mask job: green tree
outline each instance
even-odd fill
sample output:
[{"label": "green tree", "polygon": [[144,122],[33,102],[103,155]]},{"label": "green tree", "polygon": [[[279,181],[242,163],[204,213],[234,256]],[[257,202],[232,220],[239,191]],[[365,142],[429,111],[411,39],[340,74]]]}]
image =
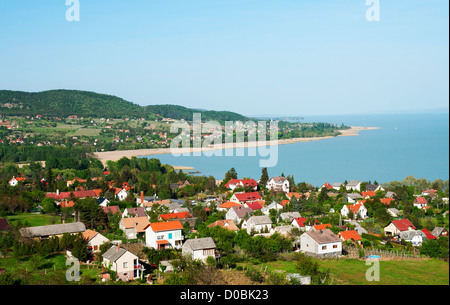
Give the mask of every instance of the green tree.
[{"label": "green tree", "polygon": [[260,186],[261,184],[264,188],[265,187],[269,179],[268,172],[267,168],[265,166],[262,170],[262,172],[260,180]]}]

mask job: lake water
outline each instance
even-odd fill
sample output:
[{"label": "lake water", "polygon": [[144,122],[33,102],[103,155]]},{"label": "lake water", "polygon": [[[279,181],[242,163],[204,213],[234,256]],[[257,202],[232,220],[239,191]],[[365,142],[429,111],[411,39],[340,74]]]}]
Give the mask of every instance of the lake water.
[{"label": "lake water", "polygon": [[[310,183],[315,186],[319,186],[326,182],[343,182],[347,180],[377,181],[381,183],[397,180],[402,180],[411,174],[416,178],[424,178],[431,180],[440,178],[445,180],[449,178],[449,113],[429,114],[402,114],[331,116],[317,116],[305,117],[305,122],[323,122],[339,124],[343,123],[348,126],[380,127],[380,129],[360,131],[358,136],[340,137],[311,142],[282,145],[278,146],[278,161],[277,165],[268,169],[269,176],[293,175],[296,183],[304,181]],[[169,154],[148,156],[148,158],[158,158],[165,164],[193,167],[205,176],[213,176],[218,180],[223,180],[225,173],[234,166],[238,174],[238,178],[250,177],[256,180],[260,178],[262,169],[259,165],[260,157],[246,156],[237,156],[234,152],[233,157],[182,156],[176,157]]]}]

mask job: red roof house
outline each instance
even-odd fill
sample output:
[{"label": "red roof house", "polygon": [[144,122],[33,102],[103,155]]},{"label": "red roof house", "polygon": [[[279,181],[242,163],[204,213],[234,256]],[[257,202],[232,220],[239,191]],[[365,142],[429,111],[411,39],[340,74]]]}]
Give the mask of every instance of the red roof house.
[{"label": "red roof house", "polygon": [[257,192],[252,192],[248,193],[239,193],[233,194],[233,195],[230,199],[230,201],[241,203],[244,203],[249,201],[253,201],[260,200],[262,199],[261,195]]}]

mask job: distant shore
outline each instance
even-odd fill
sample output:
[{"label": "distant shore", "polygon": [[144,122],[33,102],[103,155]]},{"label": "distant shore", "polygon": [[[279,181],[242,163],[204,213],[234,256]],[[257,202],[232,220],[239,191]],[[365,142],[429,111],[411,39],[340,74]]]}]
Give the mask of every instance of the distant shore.
[{"label": "distant shore", "polygon": [[[292,144],[294,143],[315,141],[333,138],[335,136],[328,136],[326,137],[293,138],[291,139],[281,139],[277,141],[266,141],[265,143],[253,142],[233,143],[232,146],[223,144],[223,143],[200,148],[178,148],[175,152],[180,154],[185,153],[200,152],[225,149],[247,147],[269,146],[276,145]],[[124,157],[130,158],[132,157],[156,155],[172,153],[171,148],[157,148],[153,149],[145,149],[131,150],[113,151],[97,152],[93,155],[105,165],[107,160],[116,161]],[[357,136],[361,130],[372,130],[379,129],[379,127],[361,127],[353,126],[349,129],[339,131],[342,133],[336,137],[349,136]],[[176,170],[187,170],[194,169],[191,167],[179,166],[175,166]]]}]

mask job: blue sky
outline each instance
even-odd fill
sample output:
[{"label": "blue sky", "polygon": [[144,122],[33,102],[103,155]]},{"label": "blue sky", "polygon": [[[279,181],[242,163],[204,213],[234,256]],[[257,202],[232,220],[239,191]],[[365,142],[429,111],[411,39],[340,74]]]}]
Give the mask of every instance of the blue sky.
[{"label": "blue sky", "polygon": [[380,0],[380,22],[368,22],[365,17],[368,7],[365,0],[323,0],[319,1],[281,0],[80,0],[80,22],[68,22],[65,17],[67,8],[64,0],[1,0],[0,5],[0,89],[31,91],[41,91],[55,89],[77,89],[115,95],[140,105],[157,104],[176,104],[194,108],[235,111],[247,115],[302,115],[412,112],[448,108],[449,94],[449,15],[449,2],[445,0]]}]

